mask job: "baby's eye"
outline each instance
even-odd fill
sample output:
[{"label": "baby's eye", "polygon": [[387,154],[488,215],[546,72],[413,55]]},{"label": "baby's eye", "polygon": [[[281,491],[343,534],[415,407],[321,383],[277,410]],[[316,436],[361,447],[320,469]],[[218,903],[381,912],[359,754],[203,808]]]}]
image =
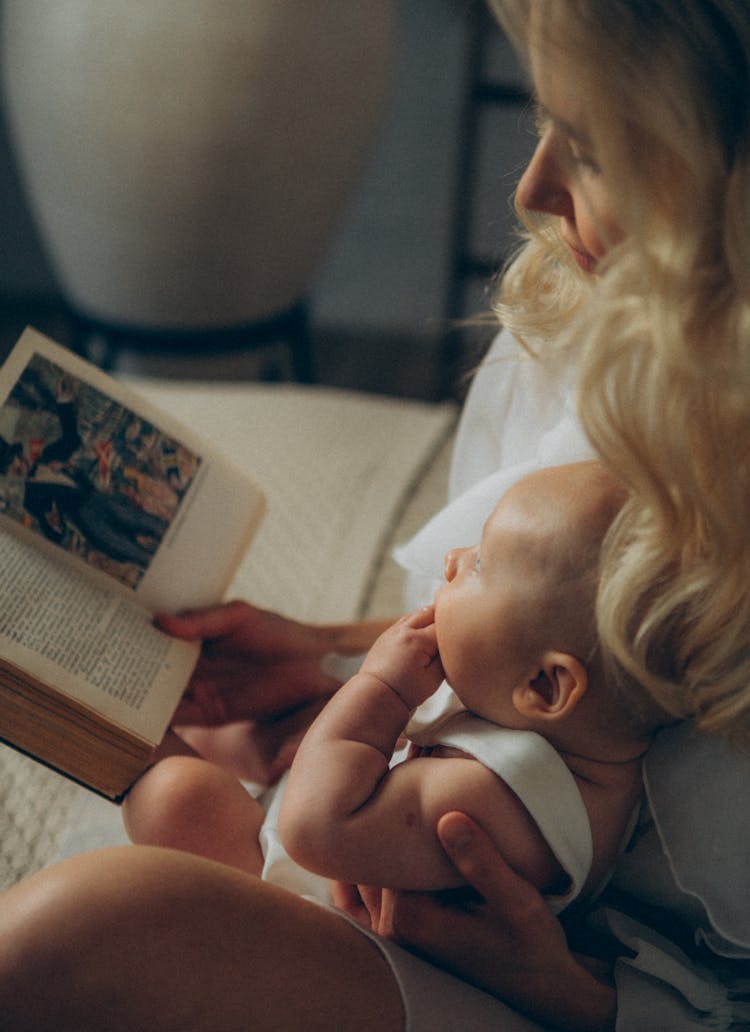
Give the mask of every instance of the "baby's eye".
[{"label": "baby's eye", "polygon": [[477,556],[475,560],[474,567],[474,571],[479,571],[481,564],[481,560],[479,556]]}]

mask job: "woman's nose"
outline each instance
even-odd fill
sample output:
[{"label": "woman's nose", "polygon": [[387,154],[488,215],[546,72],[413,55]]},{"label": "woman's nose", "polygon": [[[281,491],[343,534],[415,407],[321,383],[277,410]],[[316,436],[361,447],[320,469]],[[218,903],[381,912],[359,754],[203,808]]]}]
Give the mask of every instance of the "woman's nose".
[{"label": "woman's nose", "polygon": [[539,142],[517,186],[516,198],[519,205],[529,211],[536,211],[563,217],[574,217],[574,207],[563,166],[551,136],[544,136]]},{"label": "woman's nose", "polygon": [[465,549],[456,548],[449,551],[446,555],[444,561],[444,575],[447,582],[452,581],[455,577],[458,570],[459,560]]}]

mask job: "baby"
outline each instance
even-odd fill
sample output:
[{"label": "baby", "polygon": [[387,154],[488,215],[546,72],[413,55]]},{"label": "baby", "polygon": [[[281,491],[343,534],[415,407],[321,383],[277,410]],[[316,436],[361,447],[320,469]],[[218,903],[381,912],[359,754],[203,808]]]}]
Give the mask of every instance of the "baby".
[{"label": "baby", "polygon": [[[445,580],[432,605],[400,619],[375,642],[362,667],[334,696],[305,735],[282,793],[273,804],[258,844],[265,813],[232,775],[198,758],[181,756],[161,760],[135,787],[125,805],[126,825],[134,841],[189,849],[256,873],[280,870],[291,888],[312,892],[310,879],[294,877],[292,861],[328,880],[427,891],[456,887],[462,883],[440,846],[435,829],[442,814],[459,809],[483,825],[509,863],[546,895],[554,910],[595,894],[605,881],[631,827],[641,794],[641,760],[657,727],[666,721],[622,675],[612,685],[596,640],[594,615],[599,557],[604,536],[626,497],[624,489],[595,462],[542,470],[523,479],[506,492],[487,521],[480,545],[451,551],[445,560]],[[393,755],[404,732],[413,743],[408,760],[393,765]],[[285,852],[275,843],[276,821]]]}]

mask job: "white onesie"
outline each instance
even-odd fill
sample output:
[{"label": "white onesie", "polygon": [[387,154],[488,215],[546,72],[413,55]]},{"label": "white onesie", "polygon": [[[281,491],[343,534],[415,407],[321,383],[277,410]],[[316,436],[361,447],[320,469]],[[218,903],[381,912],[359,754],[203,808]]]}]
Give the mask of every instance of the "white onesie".
[{"label": "white onesie", "polygon": [[573,902],[580,893],[590,871],[593,854],[592,836],[588,814],[573,775],[556,750],[540,735],[534,732],[513,730],[501,727],[463,710],[445,682],[436,694],[415,711],[406,731],[409,740],[421,747],[444,745],[458,749],[476,759],[503,780],[512,790],[532,817],[551,850],[570,879],[570,886],[564,895],[544,896],[553,912],[558,913]]}]

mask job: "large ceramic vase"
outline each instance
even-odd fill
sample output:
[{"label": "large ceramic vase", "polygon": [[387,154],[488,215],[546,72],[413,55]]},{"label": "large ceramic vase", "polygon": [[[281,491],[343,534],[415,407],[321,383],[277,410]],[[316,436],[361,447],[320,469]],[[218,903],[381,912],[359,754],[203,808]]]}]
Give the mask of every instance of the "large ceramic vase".
[{"label": "large ceramic vase", "polygon": [[73,306],[91,319],[126,326],[172,329],[239,325],[272,316],[305,294],[363,166],[381,117],[388,88],[394,13],[389,0],[4,0],[1,62],[6,113],[16,156],[34,218],[62,289]]}]

